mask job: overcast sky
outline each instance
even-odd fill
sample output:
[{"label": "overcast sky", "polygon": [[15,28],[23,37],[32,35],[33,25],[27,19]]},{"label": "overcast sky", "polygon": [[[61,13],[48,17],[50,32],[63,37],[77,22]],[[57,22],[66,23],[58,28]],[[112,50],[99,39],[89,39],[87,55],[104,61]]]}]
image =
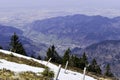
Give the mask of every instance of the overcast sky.
[{"label": "overcast sky", "polygon": [[60,10],[75,9],[81,9],[86,8],[91,9],[95,8],[106,9],[120,9],[120,0],[0,0],[0,6],[1,10],[3,8],[8,8],[6,9],[13,8],[19,8],[17,7],[26,8],[37,8],[44,9],[53,10],[55,9]]}]

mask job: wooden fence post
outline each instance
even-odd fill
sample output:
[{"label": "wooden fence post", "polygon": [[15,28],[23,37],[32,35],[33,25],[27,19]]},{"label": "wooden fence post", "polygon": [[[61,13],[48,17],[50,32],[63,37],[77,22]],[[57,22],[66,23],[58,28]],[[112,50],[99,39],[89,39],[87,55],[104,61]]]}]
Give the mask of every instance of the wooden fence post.
[{"label": "wooden fence post", "polygon": [[83,78],[83,80],[85,80],[85,79],[86,67],[84,67]]},{"label": "wooden fence post", "polygon": [[65,66],[65,70],[64,73],[66,73],[66,70],[68,65],[68,61],[67,61]]},{"label": "wooden fence post", "polygon": [[49,62],[50,62],[52,58],[50,58],[47,63],[46,66],[47,66]]},{"label": "wooden fence post", "polygon": [[61,65],[60,64],[57,72],[57,75],[55,76],[55,80],[57,80],[61,69]]}]

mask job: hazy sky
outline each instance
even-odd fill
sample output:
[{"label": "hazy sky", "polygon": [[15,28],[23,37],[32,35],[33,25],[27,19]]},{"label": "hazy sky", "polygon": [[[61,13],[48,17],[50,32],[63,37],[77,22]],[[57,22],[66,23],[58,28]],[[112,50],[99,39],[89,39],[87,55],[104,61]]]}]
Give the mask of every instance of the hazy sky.
[{"label": "hazy sky", "polygon": [[108,9],[112,9],[110,8],[115,9],[120,9],[120,0],[0,0],[0,6],[1,10],[3,8],[7,8],[7,9],[15,7],[14,8],[22,7],[20,8],[35,8],[46,9],[51,10],[55,9],[60,10],[75,9],[79,9],[77,10],[85,8],[91,9],[95,8]]}]

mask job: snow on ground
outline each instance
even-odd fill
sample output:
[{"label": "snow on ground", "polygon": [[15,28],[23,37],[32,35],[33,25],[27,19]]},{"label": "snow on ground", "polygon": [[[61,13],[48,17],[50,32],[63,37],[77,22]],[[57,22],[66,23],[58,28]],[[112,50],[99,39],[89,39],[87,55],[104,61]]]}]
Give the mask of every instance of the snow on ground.
[{"label": "snow on ground", "polygon": [[[18,71],[26,70],[27,71],[28,70],[29,71],[33,70],[33,72],[42,71],[44,70],[40,68],[36,68],[32,69],[34,68],[29,66],[29,67],[26,65],[25,65],[21,64],[23,65],[15,63],[11,62],[4,61],[6,60],[0,60],[1,62],[5,63],[6,63],[6,65],[2,65],[1,67],[0,65],[0,69],[2,66],[7,69],[8,69],[12,70],[10,69]],[[67,73],[68,74],[64,73],[64,69],[62,68],[59,75],[58,80],[82,80],[83,76],[81,73],[76,72],[68,70],[67,69]],[[9,51],[3,50],[0,49],[0,52],[7,54],[11,54],[11,53],[15,56],[24,58],[29,59],[33,59],[33,60],[45,65],[48,63],[45,61],[35,59],[28,57],[18,54],[14,53]],[[58,70],[58,66],[55,65],[51,63],[50,62],[47,66],[56,73],[54,74],[56,75]],[[85,76],[85,80],[97,80],[89,76]],[[9,63],[9,65],[8,66],[11,68],[6,67],[7,65],[7,63]],[[20,66],[21,66],[21,68],[19,67],[18,69],[14,69],[19,66]],[[14,65],[12,64],[16,64],[16,66],[10,66],[10,65]],[[1,63],[0,64],[1,65]]]},{"label": "snow on ground", "polygon": [[41,72],[45,69],[42,68],[29,66],[30,65],[20,64],[16,63],[7,61],[3,59],[0,59],[0,69],[6,68],[4,69],[10,70],[15,72],[19,72],[30,71],[37,73],[37,72]]}]

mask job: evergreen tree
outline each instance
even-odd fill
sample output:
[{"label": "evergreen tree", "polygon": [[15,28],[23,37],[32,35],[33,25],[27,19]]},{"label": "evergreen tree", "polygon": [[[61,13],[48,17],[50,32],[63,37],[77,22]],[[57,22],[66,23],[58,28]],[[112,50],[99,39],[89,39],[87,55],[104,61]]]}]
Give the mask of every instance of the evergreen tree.
[{"label": "evergreen tree", "polygon": [[88,68],[88,71],[93,72],[97,74],[101,74],[101,70],[99,65],[97,63],[96,59],[93,59],[91,64]]},{"label": "evergreen tree", "polygon": [[108,64],[107,63],[106,69],[105,76],[112,77],[113,77],[113,75],[111,71],[110,65]]},{"label": "evergreen tree", "polygon": [[53,57],[53,54],[51,48],[48,48],[47,52],[46,56],[47,54],[46,59],[47,60],[48,60]]},{"label": "evergreen tree", "polygon": [[19,42],[19,38],[17,34],[15,32],[13,36],[12,34],[10,45],[11,49],[10,50],[16,53],[23,54],[21,55],[26,55],[25,49],[23,47],[20,41]]},{"label": "evergreen tree", "polygon": [[88,65],[88,62],[87,57],[85,53],[85,51],[82,56],[82,58],[80,58],[80,68],[83,69],[84,69],[84,67]]},{"label": "evergreen tree", "polygon": [[76,67],[80,68],[80,58],[79,58],[75,56],[74,57],[74,67]]},{"label": "evergreen tree", "polygon": [[62,59],[61,61],[61,57],[60,57],[55,49],[55,46],[53,45],[49,48],[48,48],[47,52],[46,56],[47,54],[46,59],[47,60],[49,60],[49,58],[53,58],[51,60],[52,62],[61,63]]},{"label": "evergreen tree", "polygon": [[79,58],[76,56],[72,55],[70,58],[70,64],[69,62],[70,66],[73,66],[79,68],[84,69],[85,66],[88,65],[88,62],[85,52],[81,58]]},{"label": "evergreen tree", "polygon": [[66,64],[66,61],[69,61],[70,57],[70,52],[71,52],[69,48],[65,51],[63,58],[63,64]]},{"label": "evergreen tree", "polygon": [[74,65],[75,67],[75,56],[73,55],[72,54],[69,60],[69,65],[73,67]]},{"label": "evergreen tree", "polygon": [[84,51],[82,58],[84,62],[85,65],[89,64],[88,63],[87,57],[85,52]]}]

